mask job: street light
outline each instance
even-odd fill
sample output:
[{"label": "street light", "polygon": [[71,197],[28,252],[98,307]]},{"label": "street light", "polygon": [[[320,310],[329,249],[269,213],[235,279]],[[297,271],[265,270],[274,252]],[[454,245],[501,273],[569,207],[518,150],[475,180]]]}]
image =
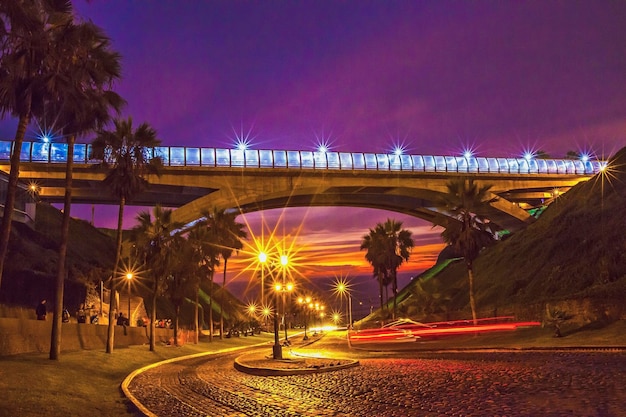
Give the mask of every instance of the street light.
[{"label": "street light", "polygon": [[265,305],[264,294],[264,268],[265,264],[267,261],[267,255],[265,252],[261,251],[258,255],[258,260],[261,266],[261,305]]},{"label": "street light", "polygon": [[282,293],[283,320],[284,325],[285,343],[288,344],[289,342],[288,338],[287,325],[287,319],[285,298],[285,294],[293,291],[294,287],[293,283],[276,283],[274,287],[277,294]]},{"label": "street light", "polygon": [[343,279],[340,279],[335,282],[335,286],[334,290],[336,294],[337,294],[341,297],[346,297],[348,302],[347,305],[348,309],[347,316],[348,322],[347,329],[350,330],[352,326],[352,299],[350,291],[350,284]]},{"label": "street light", "polygon": [[310,296],[305,296],[307,297],[299,297],[298,299],[298,303],[303,306],[302,307],[305,313],[304,324],[304,335],[303,340],[307,340],[309,339],[307,333],[307,326],[309,310],[311,308],[312,304],[312,300]]},{"label": "street light", "polygon": [[130,327],[131,323],[131,282],[133,278],[133,274],[132,272],[128,272],[126,273],[126,277],[128,284],[128,324]]}]

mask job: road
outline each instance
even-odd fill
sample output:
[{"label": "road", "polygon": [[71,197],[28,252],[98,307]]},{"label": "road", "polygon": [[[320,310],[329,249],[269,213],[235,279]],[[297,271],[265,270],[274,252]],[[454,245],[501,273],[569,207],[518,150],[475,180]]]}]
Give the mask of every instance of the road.
[{"label": "road", "polygon": [[[626,402],[626,355],[622,352],[503,352],[429,353],[412,351],[388,352],[347,351],[344,341],[329,335],[308,348],[338,351],[345,356],[358,357],[361,366],[332,372],[297,376],[263,377],[240,373],[233,368],[233,361],[241,352],[216,355],[177,362],[153,368],[135,378],[128,389],[153,413],[159,416],[338,416],[540,416],[626,416],[623,406]],[[272,347],[263,347],[269,355]]]}]

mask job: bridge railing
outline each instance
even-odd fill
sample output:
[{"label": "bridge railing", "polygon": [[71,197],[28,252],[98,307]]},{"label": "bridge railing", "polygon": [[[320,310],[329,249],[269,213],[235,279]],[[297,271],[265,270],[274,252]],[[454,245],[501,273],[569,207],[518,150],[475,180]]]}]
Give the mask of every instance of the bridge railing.
[{"label": "bridge railing", "polygon": [[[161,157],[165,166],[176,167],[222,167],[245,168],[278,168],[324,170],[408,171],[427,172],[537,174],[557,174],[592,175],[600,171],[606,162],[595,160],[503,158],[426,155],[401,155],[380,153],[328,152],[276,150],[247,150],[193,147],[164,146],[151,149],[151,156]],[[68,145],[63,143],[23,142],[19,158],[24,162],[49,163],[66,163]],[[94,164],[98,162],[89,158],[91,151],[91,144],[74,144],[74,162],[82,164]],[[13,141],[0,141],[0,161],[9,161],[13,146]]]}]

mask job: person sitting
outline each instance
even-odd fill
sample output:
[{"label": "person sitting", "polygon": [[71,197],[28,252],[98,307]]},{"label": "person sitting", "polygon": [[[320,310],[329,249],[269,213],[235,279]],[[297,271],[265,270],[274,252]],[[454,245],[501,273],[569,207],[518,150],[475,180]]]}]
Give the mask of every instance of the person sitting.
[{"label": "person sitting", "polygon": [[62,322],[64,323],[68,323],[70,320],[70,314],[66,307],[64,308],[62,312]]},{"label": "person sitting", "polygon": [[46,300],[42,299],[40,303],[38,304],[36,308],[36,312],[37,320],[46,320],[47,309],[46,306]]},{"label": "person sitting", "polygon": [[87,315],[85,309],[84,304],[81,303],[76,315],[78,324],[79,323],[86,323],[86,319]]},{"label": "person sitting", "polygon": [[122,312],[121,311],[117,317],[117,325],[125,326],[126,324],[126,319],[124,316]]}]

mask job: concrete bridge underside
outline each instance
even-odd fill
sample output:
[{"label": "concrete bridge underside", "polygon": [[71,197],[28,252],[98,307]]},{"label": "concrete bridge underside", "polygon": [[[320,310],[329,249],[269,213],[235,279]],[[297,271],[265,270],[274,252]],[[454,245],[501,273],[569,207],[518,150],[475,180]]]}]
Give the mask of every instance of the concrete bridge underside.
[{"label": "concrete bridge underside", "polygon": [[[158,203],[164,206],[177,208],[174,212],[174,220],[188,223],[200,218],[203,211],[215,206],[221,209],[234,208],[247,212],[288,207],[340,206],[376,208],[415,216],[436,224],[441,224],[446,215],[435,210],[435,203],[446,190],[446,184],[455,177],[472,177],[480,184],[490,184],[492,193],[498,197],[489,218],[502,227],[512,231],[520,229],[534,220],[523,208],[549,203],[556,195],[560,195],[579,182],[588,180],[589,176],[550,174],[482,174],[439,172],[351,171],[287,169],[176,167],[167,167],[160,177],[149,176],[150,188],[128,204],[152,206]],[[23,181],[36,183],[39,188],[39,199],[51,202],[63,202],[65,178],[65,165],[23,163],[20,177]],[[74,203],[99,204],[117,204],[116,200],[101,183],[104,173],[89,165],[75,165],[73,197]],[[9,166],[0,166],[3,170],[8,171]]]}]

